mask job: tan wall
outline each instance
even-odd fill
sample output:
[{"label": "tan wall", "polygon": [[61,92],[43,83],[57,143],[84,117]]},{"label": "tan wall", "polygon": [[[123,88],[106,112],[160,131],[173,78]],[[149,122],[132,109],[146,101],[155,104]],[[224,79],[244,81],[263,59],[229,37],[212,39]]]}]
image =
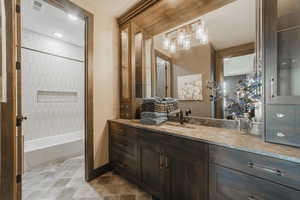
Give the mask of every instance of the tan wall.
[{"label": "tan wall", "polygon": [[192,108],[192,115],[194,116],[207,117],[211,117],[211,104],[209,96],[209,92],[207,88],[206,89],[206,84],[207,80],[211,80],[211,66],[212,62],[211,55],[211,45],[201,45],[193,47],[189,50],[185,50],[179,51],[172,55],[173,67],[173,93],[175,98],[178,98],[177,91],[177,77],[183,75],[202,74],[203,92],[203,101],[180,101],[179,106],[184,110],[188,108]]},{"label": "tan wall", "polygon": [[116,18],[106,11],[104,6],[99,6],[100,2],[83,0],[71,0],[90,12],[94,13],[95,18],[94,49],[94,150],[95,162],[94,167],[96,168],[108,163],[108,143],[107,120],[110,119],[117,118],[119,115],[118,70],[118,28]]}]

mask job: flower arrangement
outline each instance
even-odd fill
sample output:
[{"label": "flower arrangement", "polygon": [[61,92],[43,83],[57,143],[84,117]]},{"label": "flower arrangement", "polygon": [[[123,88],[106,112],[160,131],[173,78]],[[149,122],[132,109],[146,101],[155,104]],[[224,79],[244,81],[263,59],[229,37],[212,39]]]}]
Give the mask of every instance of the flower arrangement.
[{"label": "flower arrangement", "polygon": [[252,79],[246,80],[240,80],[236,89],[235,95],[232,97],[223,97],[226,99],[227,105],[226,109],[225,110],[234,118],[250,118],[254,117],[255,104],[260,101],[261,97],[260,91],[261,89],[262,83],[261,78],[257,77]]}]

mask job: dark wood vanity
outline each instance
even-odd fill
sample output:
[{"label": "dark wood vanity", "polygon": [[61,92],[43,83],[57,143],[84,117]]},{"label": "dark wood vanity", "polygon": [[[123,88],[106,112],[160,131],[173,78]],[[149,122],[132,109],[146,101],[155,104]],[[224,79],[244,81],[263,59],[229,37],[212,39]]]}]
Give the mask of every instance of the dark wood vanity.
[{"label": "dark wood vanity", "polygon": [[239,200],[243,199],[250,200],[298,200],[300,196],[300,162],[292,162],[288,160],[264,155],[260,153],[255,153],[247,151],[241,151],[233,146],[229,147],[225,147],[221,145],[217,145],[210,141],[202,141],[197,138],[183,138],[181,134],[154,130],[147,128],[135,127],[131,122],[120,123],[116,120],[109,123],[110,137],[110,160],[114,171],[118,173],[139,186],[158,199],[179,200],[202,200],[206,199],[215,200]]}]

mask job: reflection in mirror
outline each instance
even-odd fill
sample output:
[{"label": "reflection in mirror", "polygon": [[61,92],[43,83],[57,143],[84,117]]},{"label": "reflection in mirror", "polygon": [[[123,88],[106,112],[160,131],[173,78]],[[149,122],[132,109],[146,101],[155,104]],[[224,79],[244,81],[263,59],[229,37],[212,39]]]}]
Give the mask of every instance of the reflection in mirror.
[{"label": "reflection in mirror", "polygon": [[155,61],[156,65],[155,68],[156,70],[156,96],[159,97],[171,97],[171,71],[172,66],[171,59],[167,56],[160,52],[156,51],[155,53],[156,57],[155,56],[156,62]]},{"label": "reflection in mirror", "polygon": [[[167,31],[153,37],[154,42],[153,47],[155,52],[160,52],[154,54],[156,66],[154,68],[154,73],[157,78],[152,79],[152,88],[155,88],[151,96],[168,97],[172,97],[179,100],[179,107],[184,111],[188,109],[192,109],[192,115],[199,117],[213,117],[231,119],[230,114],[226,111],[229,106],[224,97],[234,96],[239,88],[239,80],[250,80],[255,82],[258,77],[257,70],[255,65],[256,19],[256,1],[250,0],[237,0],[222,7]],[[251,112],[256,113],[255,106],[248,110],[242,112]]]},{"label": "reflection in mirror", "polygon": [[6,35],[6,22],[5,7],[4,0],[0,0],[0,32],[1,30],[0,39],[0,46],[1,44],[0,53],[0,61],[1,59],[0,66],[0,102],[6,102],[6,92],[7,88],[6,75]]},{"label": "reflection in mirror", "polygon": [[239,85],[253,78],[254,74],[253,64],[254,64],[255,55],[253,54],[248,54],[246,55],[228,58],[224,58],[223,61],[224,76],[223,91],[223,96],[226,98],[223,98],[223,114],[225,119],[232,119],[234,118],[233,114],[234,114],[229,108],[231,102],[228,102],[226,97],[231,100],[236,94],[237,89]]},{"label": "reflection in mirror", "polygon": [[122,30],[121,35],[121,46],[122,54],[121,63],[122,68],[121,72],[122,90],[122,98],[126,99],[130,97],[130,93],[129,82],[130,79],[129,74],[130,76],[129,67],[129,29],[127,28],[124,30]]}]

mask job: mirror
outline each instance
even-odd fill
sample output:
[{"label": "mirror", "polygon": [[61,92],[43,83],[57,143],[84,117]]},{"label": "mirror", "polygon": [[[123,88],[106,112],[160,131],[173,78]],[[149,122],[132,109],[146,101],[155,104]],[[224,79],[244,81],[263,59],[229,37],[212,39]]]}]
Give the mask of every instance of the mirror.
[{"label": "mirror", "polygon": [[7,68],[6,61],[6,22],[5,7],[4,0],[0,0],[0,32],[1,30],[0,38],[0,42],[1,46],[0,51],[0,60],[1,58],[0,67],[0,102],[6,102],[6,89],[7,85],[6,78],[6,66]]},{"label": "mirror", "polygon": [[[152,59],[148,61],[152,63],[152,71],[149,66],[146,71],[146,77],[151,77],[151,91],[151,96],[162,97],[172,97],[178,99],[179,107],[183,110],[192,109],[192,116],[226,119],[234,119],[239,117],[246,112],[253,118],[260,119],[257,104],[260,100],[261,87],[260,76],[255,64],[256,54],[255,50],[256,36],[256,1],[250,0],[237,0],[220,8],[157,35],[153,36],[153,48]],[[241,102],[234,102],[233,98],[239,98],[240,101],[252,98],[251,106],[236,108],[236,103],[242,106]],[[243,96],[241,87],[245,89],[246,85],[251,88],[254,88],[250,96]],[[149,85],[146,90],[150,91]],[[237,109],[244,109],[243,111]]]}]

